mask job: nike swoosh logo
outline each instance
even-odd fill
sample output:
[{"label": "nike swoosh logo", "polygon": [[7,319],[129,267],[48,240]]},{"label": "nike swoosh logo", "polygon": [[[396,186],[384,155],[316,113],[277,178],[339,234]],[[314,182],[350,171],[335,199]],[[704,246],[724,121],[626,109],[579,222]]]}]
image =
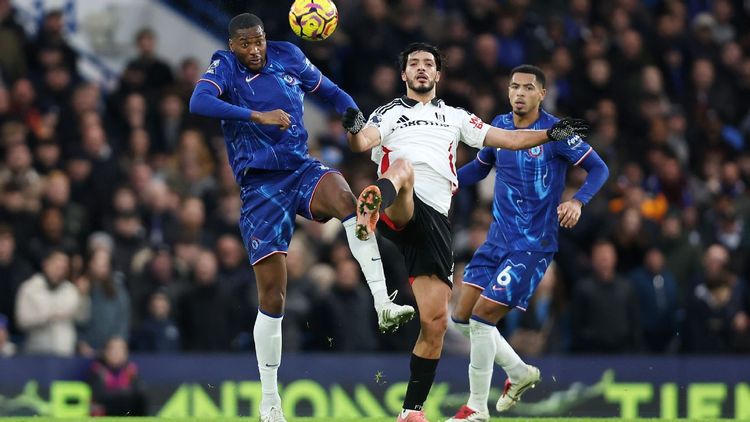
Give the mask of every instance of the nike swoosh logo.
[{"label": "nike swoosh logo", "polygon": [[506,289],[503,287],[498,287],[494,285],[492,285],[492,289],[496,291],[503,291]]},{"label": "nike swoosh logo", "polygon": [[265,364],[265,366],[271,368],[277,367],[280,365],[278,364]]},{"label": "nike swoosh logo", "polygon": [[381,260],[381,258],[371,258],[372,261],[377,261]]}]

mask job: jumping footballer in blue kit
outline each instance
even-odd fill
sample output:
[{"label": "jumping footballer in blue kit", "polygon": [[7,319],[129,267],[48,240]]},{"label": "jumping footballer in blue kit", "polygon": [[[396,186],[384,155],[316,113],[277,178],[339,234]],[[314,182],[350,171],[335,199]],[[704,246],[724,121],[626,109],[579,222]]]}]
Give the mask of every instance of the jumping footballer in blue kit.
[{"label": "jumping footballer in blue kit", "polygon": [[190,101],[191,113],[221,119],[228,159],[240,189],[242,204],[240,223],[241,234],[256,276],[259,296],[259,310],[253,331],[263,394],[260,406],[260,418],[262,422],[284,421],[277,384],[277,371],[281,361],[281,325],[286,287],[286,253],[293,233],[295,215],[320,222],[335,218],[342,220],[352,254],[359,263],[373,295],[380,331],[392,331],[413,317],[415,312],[411,306],[395,305],[387,294],[382,263],[375,237],[362,241],[355,237],[356,199],[341,174],[309,156],[307,144],[307,132],[302,124],[304,94],[314,93],[328,102],[343,116],[342,123],[349,132],[357,133],[365,124],[352,98],[322,74],[305,56],[300,49],[291,43],[266,40],[262,22],[257,16],[246,13],[235,16],[229,23],[229,49],[215,52],[207,69],[197,84]]},{"label": "jumping footballer in blue kit", "polygon": [[[471,288],[463,289],[452,318],[457,328],[471,339],[471,362],[469,368],[470,398],[449,421],[490,421],[487,404],[494,363],[501,365],[509,377],[495,408],[501,412],[513,406],[525,391],[540,381],[540,370],[523,362],[496,328],[496,324],[514,307],[524,310],[558,249],[558,225],[568,229],[577,223],[583,207],[603,185],[609,174],[607,166],[587,142],[576,136],[565,141],[551,142],[526,150],[514,151],[483,147],[474,161],[460,168],[458,174],[459,186],[474,184],[487,176],[492,168],[496,169],[495,192],[493,203],[493,219],[485,242],[475,253],[465,269],[463,284]],[[514,112],[496,116],[491,125],[509,130],[520,129],[547,129],[559,120],[539,107],[545,95],[545,75],[538,67],[523,65],[512,70],[508,94]],[[569,164],[580,166],[588,171],[587,180],[571,200],[560,203]]]}]

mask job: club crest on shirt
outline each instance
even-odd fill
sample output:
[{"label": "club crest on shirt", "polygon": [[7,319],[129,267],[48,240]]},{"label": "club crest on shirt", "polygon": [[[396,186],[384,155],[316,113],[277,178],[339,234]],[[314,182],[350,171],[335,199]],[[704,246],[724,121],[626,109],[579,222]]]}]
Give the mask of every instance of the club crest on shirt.
[{"label": "club crest on shirt", "polygon": [[382,122],[382,116],[379,114],[373,114],[368,122],[374,126],[379,127],[381,122]]},{"label": "club crest on shirt", "polygon": [[527,150],[527,152],[531,157],[536,158],[537,158],[542,154],[543,150],[543,146],[539,145],[534,147]]},{"label": "club crest on shirt", "polygon": [[213,61],[212,62],[207,69],[205,73],[210,74],[215,74],[215,71],[218,66],[220,62],[218,59]]},{"label": "club crest on shirt", "polygon": [[297,79],[291,75],[287,74],[284,74],[282,77],[286,84],[291,86],[297,84]]}]

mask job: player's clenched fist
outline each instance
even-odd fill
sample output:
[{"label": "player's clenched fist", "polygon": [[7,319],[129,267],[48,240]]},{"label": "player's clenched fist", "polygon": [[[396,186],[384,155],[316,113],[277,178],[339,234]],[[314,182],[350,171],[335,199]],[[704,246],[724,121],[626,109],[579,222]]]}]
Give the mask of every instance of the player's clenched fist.
[{"label": "player's clenched fist", "polygon": [[283,110],[278,109],[266,112],[262,112],[254,111],[251,116],[251,121],[259,124],[268,125],[275,125],[279,127],[279,129],[284,130],[288,129],[291,123],[290,115]]},{"label": "player's clenched fist", "polygon": [[577,223],[581,215],[582,203],[576,199],[571,199],[560,204],[557,208],[559,222],[561,227],[568,228],[574,227]]}]

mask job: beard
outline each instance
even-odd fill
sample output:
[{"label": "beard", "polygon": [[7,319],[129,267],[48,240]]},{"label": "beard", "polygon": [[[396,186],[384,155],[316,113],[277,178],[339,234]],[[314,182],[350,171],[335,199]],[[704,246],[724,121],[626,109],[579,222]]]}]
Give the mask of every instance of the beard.
[{"label": "beard", "polygon": [[417,84],[416,80],[412,81],[409,81],[408,85],[409,89],[418,93],[421,94],[427,93],[434,89],[435,85],[434,81],[429,82],[427,85],[415,85]]}]

